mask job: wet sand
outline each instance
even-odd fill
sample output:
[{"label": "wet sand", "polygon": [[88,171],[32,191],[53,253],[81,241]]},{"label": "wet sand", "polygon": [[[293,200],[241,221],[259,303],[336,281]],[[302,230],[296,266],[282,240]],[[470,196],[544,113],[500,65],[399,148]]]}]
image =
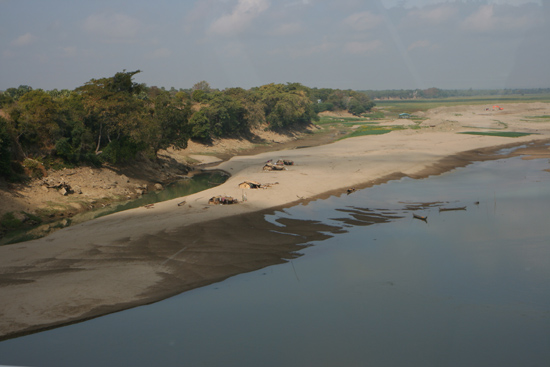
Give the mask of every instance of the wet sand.
[{"label": "wet sand", "polygon": [[[314,222],[287,222],[284,234],[264,236],[265,231],[272,231],[277,228],[263,219],[265,214],[297,203],[346,193],[349,188],[363,188],[405,176],[419,178],[442,173],[474,161],[501,158],[507,156],[494,153],[505,147],[526,145],[508,155],[528,154],[532,157],[550,157],[550,123],[525,124],[520,119],[532,105],[526,107],[506,116],[509,128],[536,131],[538,135],[512,138],[455,134],[459,128],[439,129],[437,120],[426,120],[425,124],[434,124],[434,128],[396,131],[388,134],[353,138],[322,146],[235,157],[214,167],[228,172],[233,176],[222,185],[193,195],[156,204],[151,209],[139,208],[107,216],[58,231],[47,237],[32,241],[0,247],[0,338],[4,339],[75,322],[164,299],[187,290],[213,283],[237,274],[255,270],[292,259],[304,245],[296,234],[307,232],[310,237],[321,239],[334,229]],[[267,159],[292,159],[296,164],[282,171],[264,172],[262,168]],[[208,205],[208,199],[216,195],[227,195],[242,200],[244,193],[248,200],[235,205]],[[273,183],[268,189],[242,190],[237,185],[245,180],[254,180],[264,184]],[[543,111],[536,114],[548,114],[550,106],[542,103]],[[455,110],[444,110],[449,117],[457,114]],[[478,124],[482,117],[477,115],[472,117]]]}]

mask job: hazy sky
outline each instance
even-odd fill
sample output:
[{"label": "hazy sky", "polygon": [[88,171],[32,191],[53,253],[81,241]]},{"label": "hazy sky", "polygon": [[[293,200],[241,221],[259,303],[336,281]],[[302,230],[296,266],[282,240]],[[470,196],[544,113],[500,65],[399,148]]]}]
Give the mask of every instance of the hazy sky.
[{"label": "hazy sky", "polygon": [[143,70],[134,81],[160,87],[189,88],[204,79],[214,88],[240,87],[247,88],[270,83],[298,82],[310,87],[352,89],[407,89],[436,87],[446,89],[461,89],[550,87],[550,0],[442,1],[424,0],[139,0],[0,0],[0,90],[23,85],[46,89],[73,89],[94,78],[109,77],[122,70]]}]

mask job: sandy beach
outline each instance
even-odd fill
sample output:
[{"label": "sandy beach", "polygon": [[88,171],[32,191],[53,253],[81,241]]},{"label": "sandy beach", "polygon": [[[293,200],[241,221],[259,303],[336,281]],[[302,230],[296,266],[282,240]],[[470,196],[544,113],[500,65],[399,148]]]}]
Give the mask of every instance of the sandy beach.
[{"label": "sandy beach", "polygon": [[[532,117],[550,115],[550,104],[530,103],[526,104],[501,104],[503,110],[487,111],[484,106],[462,106],[439,108],[425,112],[421,128],[396,131],[382,135],[371,135],[343,140],[323,146],[264,153],[252,156],[237,156],[210,168],[227,171],[231,176],[224,184],[189,196],[155,204],[152,208],[139,208],[118,213],[63,229],[41,239],[0,247],[0,340],[79,321],[164,299],[187,290],[213,283],[237,274],[255,270],[291,259],[301,247],[295,240],[286,236],[265,238],[261,234],[271,226],[263,220],[263,214],[279,208],[331,195],[344,195],[349,188],[363,188],[405,176],[419,178],[442,173],[474,161],[506,157],[494,153],[503,147],[523,146],[509,154],[530,157],[550,157],[550,119]],[[516,138],[459,134],[464,131],[499,131],[494,129],[534,134]],[[292,160],[295,164],[281,171],[263,171],[264,163],[272,159]],[[235,205],[209,205],[207,200],[216,195],[230,196],[241,201]],[[245,179],[273,185],[266,189],[246,190],[238,187]],[[235,239],[231,233],[247,231],[246,241]],[[393,123],[402,125],[411,122],[400,120]]]}]

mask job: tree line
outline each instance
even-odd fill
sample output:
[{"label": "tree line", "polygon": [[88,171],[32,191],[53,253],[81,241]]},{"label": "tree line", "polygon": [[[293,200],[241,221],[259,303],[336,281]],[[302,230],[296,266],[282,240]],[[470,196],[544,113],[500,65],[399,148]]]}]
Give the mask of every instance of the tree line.
[{"label": "tree line", "polygon": [[365,93],[348,90],[310,88],[297,83],[269,84],[247,90],[240,88],[231,88],[220,91],[212,88],[204,81],[197,83],[190,89],[166,89],[134,82],[134,77],[140,70],[128,72],[124,70],[111,77],[92,79],[74,90],[55,90],[46,91],[23,85],[0,92],[0,176],[12,180],[37,165],[49,167],[86,164],[99,166],[104,163],[119,164],[133,160],[140,156],[154,159],[158,151],[170,147],[185,148],[190,139],[205,142],[224,137],[245,136],[254,128],[283,130],[318,120],[318,113],[323,111],[346,110],[356,115],[369,111],[375,105]]}]

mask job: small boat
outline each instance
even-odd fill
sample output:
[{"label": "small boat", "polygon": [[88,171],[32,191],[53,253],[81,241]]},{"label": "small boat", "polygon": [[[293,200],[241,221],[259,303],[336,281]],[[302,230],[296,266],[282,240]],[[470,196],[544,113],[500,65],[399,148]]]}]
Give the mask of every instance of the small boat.
[{"label": "small boat", "polygon": [[414,213],[413,214],[413,218],[415,218],[421,220],[425,222],[427,222],[427,216],[422,216],[418,214]]},{"label": "small boat", "polygon": [[453,211],[466,210],[466,206],[462,207],[458,207],[444,208],[440,207],[439,210],[439,212],[449,211]]}]

